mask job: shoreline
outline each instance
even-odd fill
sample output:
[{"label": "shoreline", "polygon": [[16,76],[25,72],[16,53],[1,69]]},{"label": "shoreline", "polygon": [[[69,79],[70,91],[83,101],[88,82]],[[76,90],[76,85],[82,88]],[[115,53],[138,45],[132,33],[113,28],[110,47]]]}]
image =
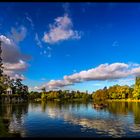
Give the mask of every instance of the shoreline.
[{"label": "shoreline", "polygon": [[105,101],[111,102],[115,102],[113,101],[118,102],[123,102],[121,101],[126,102],[140,102],[140,98],[139,100],[137,99],[111,99],[113,100],[109,99]]}]

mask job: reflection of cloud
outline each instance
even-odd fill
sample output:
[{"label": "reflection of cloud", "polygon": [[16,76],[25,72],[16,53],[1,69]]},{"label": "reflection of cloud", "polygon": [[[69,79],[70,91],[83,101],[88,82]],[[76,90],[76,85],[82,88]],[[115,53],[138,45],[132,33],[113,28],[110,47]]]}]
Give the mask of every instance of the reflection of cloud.
[{"label": "reflection of cloud", "polygon": [[96,129],[98,134],[98,132],[101,134],[108,134],[114,137],[120,137],[125,134],[125,130],[124,132],[123,127],[122,129],[120,128],[119,130],[118,126],[123,126],[123,123],[119,121],[116,120],[116,121],[109,120],[97,119],[80,118],[79,118],[75,115],[70,114],[66,112],[64,112],[63,116],[64,120],[73,124],[80,125],[86,129],[84,130],[89,129]]},{"label": "reflection of cloud", "polygon": [[116,121],[107,120],[103,120],[97,119],[92,120],[84,118],[79,119],[75,118],[70,118],[70,117],[66,120],[68,121],[72,122],[71,123],[83,126],[84,128],[93,129],[97,129],[95,130],[99,131],[100,134],[105,134],[105,133],[110,135],[114,137],[122,137],[120,136],[125,134],[125,130],[124,132],[122,127],[122,129],[118,129],[118,127],[116,126],[120,125],[121,127],[122,123],[123,122],[118,121],[114,122]]},{"label": "reflection of cloud", "polygon": [[54,109],[48,108],[47,110],[47,114],[48,114],[50,118],[54,118],[58,117],[59,119],[60,115],[60,111],[59,113],[57,109],[56,111],[54,107]]},{"label": "reflection of cloud", "polygon": [[127,126],[127,130],[131,130],[133,132],[140,132],[140,126],[133,125],[129,124],[126,122],[122,120],[122,121],[118,119],[110,119],[100,118],[102,119],[92,118],[92,119],[85,117],[77,115],[78,114],[74,112],[72,108],[69,107],[65,109],[66,108],[61,109],[61,110],[58,108],[57,107],[53,108],[50,107],[46,109],[46,113],[52,118],[62,118],[67,122],[75,125],[79,125],[83,127],[81,131],[86,131],[88,129],[92,129],[96,130],[96,133],[105,135],[113,137],[119,137],[126,136],[126,124]]},{"label": "reflection of cloud", "polygon": [[9,128],[9,132],[14,134],[15,133],[19,133],[21,137],[25,137],[26,136],[26,132],[24,127],[23,126],[25,122],[24,120],[25,116],[24,115],[19,118],[18,119],[14,113],[10,121]]},{"label": "reflection of cloud", "polygon": [[137,133],[135,132],[140,132],[140,124],[133,124],[135,125],[131,125],[129,128],[132,130],[130,131]]}]

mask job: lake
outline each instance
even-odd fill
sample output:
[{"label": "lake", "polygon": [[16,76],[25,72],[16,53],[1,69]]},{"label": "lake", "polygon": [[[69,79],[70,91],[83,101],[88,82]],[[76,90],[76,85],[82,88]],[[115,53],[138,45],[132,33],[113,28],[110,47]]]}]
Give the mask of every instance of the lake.
[{"label": "lake", "polygon": [[80,102],[67,103],[53,102],[42,102],[40,103],[35,103],[13,104],[2,104],[1,102],[0,109],[0,136],[3,137],[11,136],[28,137],[140,137],[140,102],[109,102],[107,108],[101,109],[94,109],[93,102],[84,103]]}]

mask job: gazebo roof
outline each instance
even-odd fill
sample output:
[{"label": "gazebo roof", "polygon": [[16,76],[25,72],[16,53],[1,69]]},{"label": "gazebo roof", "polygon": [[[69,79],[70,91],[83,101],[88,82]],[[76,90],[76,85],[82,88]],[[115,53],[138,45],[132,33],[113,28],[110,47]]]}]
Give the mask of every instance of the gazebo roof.
[{"label": "gazebo roof", "polygon": [[13,90],[9,87],[5,90],[10,91],[11,91]]}]

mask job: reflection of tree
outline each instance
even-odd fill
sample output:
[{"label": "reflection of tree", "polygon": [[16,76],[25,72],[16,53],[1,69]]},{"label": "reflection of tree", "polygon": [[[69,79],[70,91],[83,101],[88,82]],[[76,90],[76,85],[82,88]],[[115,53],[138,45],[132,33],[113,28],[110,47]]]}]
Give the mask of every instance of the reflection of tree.
[{"label": "reflection of tree", "polygon": [[127,115],[128,113],[128,102],[111,102],[108,104],[108,108],[107,108],[109,112],[110,112],[114,114],[119,115],[119,114],[122,115]]},{"label": "reflection of tree", "polygon": [[46,108],[46,104],[44,100],[41,101],[42,112],[45,112]]},{"label": "reflection of tree", "polygon": [[1,116],[0,118],[0,137],[2,137],[9,136],[8,129],[6,127],[6,125],[5,125],[3,120]]},{"label": "reflection of tree", "polygon": [[120,115],[126,115],[129,113],[127,112],[132,112],[134,115],[134,120],[135,124],[140,124],[140,112],[139,114],[140,108],[140,102],[110,102],[108,108],[107,108],[109,112],[110,112],[117,115],[117,114]]},{"label": "reflection of tree", "polygon": [[134,120],[135,124],[140,124],[140,111],[139,113],[140,109],[140,103],[139,102],[135,102],[134,104],[133,102],[133,106]]},{"label": "reflection of tree", "polygon": [[2,104],[2,106],[0,106],[0,117],[1,115],[0,126],[2,127],[1,136],[3,136],[3,134],[8,134],[4,136],[7,136],[5,137],[12,136],[21,136],[21,133],[25,133],[22,131],[24,131],[22,127],[22,125],[24,120],[22,119],[25,117],[23,117],[28,111],[28,104]]}]

